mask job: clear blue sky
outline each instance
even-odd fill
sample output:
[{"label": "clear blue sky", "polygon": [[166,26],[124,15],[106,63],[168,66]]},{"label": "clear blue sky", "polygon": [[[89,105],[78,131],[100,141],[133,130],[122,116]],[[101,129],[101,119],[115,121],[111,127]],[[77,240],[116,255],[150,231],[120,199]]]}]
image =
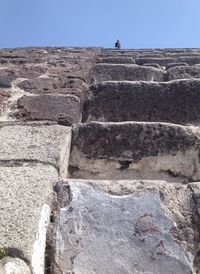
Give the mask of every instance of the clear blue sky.
[{"label": "clear blue sky", "polygon": [[200,47],[200,0],[97,0],[0,0],[0,48],[10,47],[39,46],[95,46],[112,47],[116,39],[120,39],[123,48],[173,47]]}]

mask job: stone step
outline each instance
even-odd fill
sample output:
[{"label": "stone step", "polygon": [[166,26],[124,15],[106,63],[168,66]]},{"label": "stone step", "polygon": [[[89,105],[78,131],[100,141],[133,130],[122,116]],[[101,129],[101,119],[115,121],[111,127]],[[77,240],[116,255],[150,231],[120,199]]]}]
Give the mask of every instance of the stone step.
[{"label": "stone step", "polygon": [[120,123],[108,123],[92,122],[90,123],[73,125],[73,139],[69,165],[70,178],[95,179],[132,179],[163,180],[170,182],[184,182],[200,180],[200,165],[199,161],[200,143],[200,131],[199,127],[174,125],[175,124],[159,123],[125,122]]},{"label": "stone step", "polygon": [[79,98],[73,95],[52,95],[46,94],[44,95],[28,96],[24,96],[19,99],[17,103],[17,109],[13,112],[12,116],[13,116],[19,120],[24,121],[39,121],[46,120],[55,121],[63,125],[69,126],[73,124],[81,121],[81,113],[82,105]]},{"label": "stone step", "polygon": [[200,80],[182,80],[163,83],[147,82],[130,82],[122,81],[117,82],[112,81],[95,84],[91,89],[91,94],[85,106],[83,117],[83,121],[103,121],[107,122],[140,121],[158,121],[182,124],[200,124]]},{"label": "stone step", "polygon": [[135,64],[135,60],[131,57],[126,57],[122,56],[124,57],[118,56],[120,57],[106,57],[100,58],[98,59],[98,63],[102,63],[115,64]]},{"label": "stone step", "polygon": [[122,80],[131,81],[136,81],[140,80],[147,81],[163,81],[164,77],[164,74],[163,70],[152,67],[148,67],[135,65],[126,64],[99,64],[95,66],[94,66],[92,70],[92,74],[93,80],[98,82],[105,81],[124,81]]},{"label": "stone step", "polygon": [[[135,59],[136,63],[136,64],[141,65],[147,64],[150,63],[155,63],[160,65],[161,66],[165,66],[165,67],[170,63],[174,63],[178,62],[178,59],[176,58],[167,57],[161,58],[146,58],[140,57]],[[180,61],[183,62],[185,61]]]},{"label": "stone step", "polygon": [[71,128],[58,125],[40,125],[28,124],[26,125],[13,125],[0,127],[0,166],[19,166],[23,164],[26,165],[35,165],[40,164],[53,166],[58,172],[61,178],[66,178],[67,174],[69,153],[71,142]]},{"label": "stone step", "polygon": [[200,78],[200,67],[196,66],[178,66],[168,69],[166,78],[167,78],[168,81],[179,79],[189,79]]},{"label": "stone step", "polygon": [[[109,274],[133,274],[150,273],[159,274],[180,273],[189,274],[194,273],[193,258],[195,257],[198,238],[195,234],[198,224],[193,222],[196,207],[192,195],[192,190],[186,186],[181,186],[177,184],[169,184],[163,181],[141,181],[125,180],[121,181],[113,180],[109,181],[75,180],[67,180],[56,185],[60,209],[57,221],[56,238],[54,263],[52,267],[52,273],[91,273],[100,274],[104,273]],[[196,190],[200,191],[199,187],[196,183]],[[67,191],[68,195],[63,195]]]}]

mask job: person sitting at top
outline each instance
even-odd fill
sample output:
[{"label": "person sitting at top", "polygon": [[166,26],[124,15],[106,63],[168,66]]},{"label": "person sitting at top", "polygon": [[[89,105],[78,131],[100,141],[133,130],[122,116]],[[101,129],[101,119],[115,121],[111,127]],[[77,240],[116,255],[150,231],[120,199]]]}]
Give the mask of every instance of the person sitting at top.
[{"label": "person sitting at top", "polygon": [[121,49],[121,45],[119,40],[117,40],[115,44],[115,49]]}]

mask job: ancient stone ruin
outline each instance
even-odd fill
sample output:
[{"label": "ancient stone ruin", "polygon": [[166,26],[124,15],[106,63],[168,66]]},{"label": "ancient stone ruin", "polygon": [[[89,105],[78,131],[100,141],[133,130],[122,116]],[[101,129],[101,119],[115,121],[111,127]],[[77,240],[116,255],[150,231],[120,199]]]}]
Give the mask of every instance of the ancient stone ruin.
[{"label": "ancient stone ruin", "polygon": [[200,274],[200,49],[143,49],[121,50],[94,48],[19,48],[0,50],[0,237],[0,274],[193,274]]}]

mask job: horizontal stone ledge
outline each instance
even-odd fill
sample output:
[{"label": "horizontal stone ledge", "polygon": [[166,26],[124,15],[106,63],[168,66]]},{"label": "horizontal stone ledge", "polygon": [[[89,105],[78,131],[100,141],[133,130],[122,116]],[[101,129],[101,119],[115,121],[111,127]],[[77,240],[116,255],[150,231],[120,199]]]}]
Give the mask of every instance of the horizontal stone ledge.
[{"label": "horizontal stone ledge", "polygon": [[161,58],[147,58],[139,57],[141,58],[137,58],[135,59],[136,63],[136,64],[141,65],[143,65],[149,63],[156,63],[162,66],[165,66],[166,68],[167,64],[172,63],[174,63],[178,61],[178,59],[176,58],[167,57]]},{"label": "horizontal stone ledge", "polygon": [[66,127],[57,125],[42,126],[33,126],[18,125],[14,126],[5,126],[0,129],[0,166],[3,165],[11,166],[21,164],[32,165],[36,164],[51,165],[55,167],[62,178],[67,176],[68,160],[71,142],[71,128]]},{"label": "horizontal stone ledge", "polygon": [[146,81],[163,81],[164,77],[164,73],[163,70],[152,67],[148,67],[135,65],[127,64],[99,64],[95,66],[94,66],[91,72],[93,80],[98,82],[105,81],[137,81],[141,80]]},{"label": "horizontal stone ledge", "polygon": [[81,118],[81,113],[82,105],[79,98],[75,96],[71,95],[51,95],[50,94],[46,95],[24,96],[18,100],[17,105],[17,110],[12,113],[11,115],[18,119],[22,121],[36,121],[49,120],[58,122],[60,124],[67,126],[80,122]]},{"label": "horizontal stone ledge", "polygon": [[135,64],[135,62],[133,58],[129,57],[123,57],[119,56],[121,57],[108,57],[100,58],[98,59],[98,63],[102,63],[115,64]]},{"label": "horizontal stone ledge", "polygon": [[85,105],[83,116],[83,121],[101,121],[110,122],[137,121],[168,122],[180,124],[193,124],[200,125],[200,80],[193,79],[191,80],[185,80],[173,81],[164,83],[148,82],[111,81],[99,83],[92,86],[89,99]]},{"label": "horizontal stone ledge", "polygon": [[199,127],[189,126],[185,126],[163,123],[128,122],[118,123],[108,123],[93,122],[89,123],[74,125],[73,130],[73,135],[72,150],[70,156],[69,168],[70,178],[97,179],[138,179],[165,180],[171,182],[187,182],[196,180],[200,180],[200,166],[199,162],[200,142],[200,131]]},{"label": "horizontal stone ledge", "polygon": [[[63,187],[68,186],[68,190],[71,198],[68,205],[61,207],[58,218],[56,237],[55,263],[53,266],[53,273],[57,273],[56,270],[66,273],[126,273],[131,274],[148,273],[161,274],[178,273],[191,274],[193,271],[193,255],[188,251],[187,247],[191,246],[195,256],[193,237],[195,233],[191,217],[193,210],[194,202],[191,196],[191,191],[184,186],[180,187],[157,181],[150,182],[140,181],[115,181],[68,180],[60,184],[58,191],[61,205],[66,203],[63,194]],[[118,195],[113,194],[111,189],[115,189],[118,188]],[[178,235],[178,240],[174,237],[173,233]],[[183,215],[175,213],[181,211]]]},{"label": "horizontal stone ledge", "polygon": [[167,70],[166,79],[169,81],[180,79],[196,79],[200,78],[200,67],[196,66],[178,66],[171,68]]},{"label": "horizontal stone ledge", "polygon": [[[27,262],[31,269],[33,274],[39,274],[44,273],[44,264],[46,240],[46,233],[51,211],[51,205],[53,197],[53,185],[58,181],[58,175],[55,169],[51,166],[47,166],[39,165],[41,166],[24,167],[26,166],[14,167],[0,167],[0,180],[1,184],[0,199],[1,203],[0,210],[0,250],[6,250],[9,256],[20,258]],[[19,273],[17,272],[8,272],[11,273]],[[27,272],[19,272],[20,274]],[[0,262],[0,269],[1,267],[1,260]]]}]

